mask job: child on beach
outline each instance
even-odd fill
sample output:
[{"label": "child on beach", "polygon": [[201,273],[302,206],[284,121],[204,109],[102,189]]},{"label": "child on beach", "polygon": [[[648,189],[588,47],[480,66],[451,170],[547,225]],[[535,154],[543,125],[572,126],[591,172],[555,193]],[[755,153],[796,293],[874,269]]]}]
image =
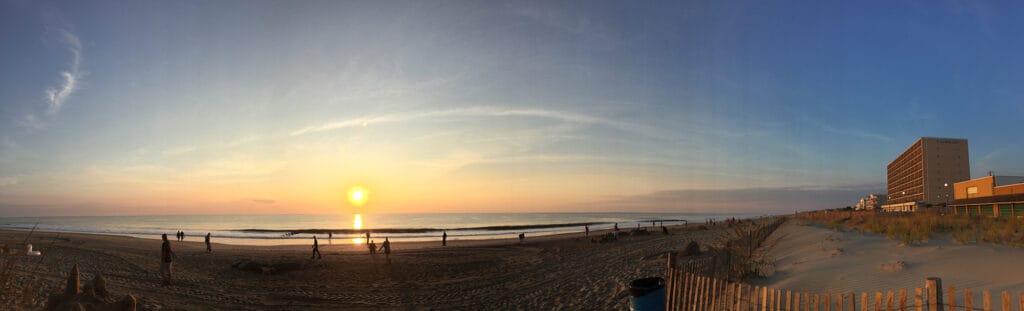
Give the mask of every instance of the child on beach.
[{"label": "child on beach", "polygon": [[391,264],[390,258],[391,248],[390,243],[388,239],[388,237],[386,237],[381,247],[386,257],[386,260],[387,264]]},{"label": "child on beach", "polygon": [[314,242],[312,248],[312,254],[311,259],[322,259],[321,253],[320,253],[318,245],[318,241],[316,236],[314,236]]},{"label": "child on beach", "polygon": [[161,248],[161,265],[160,269],[163,280],[163,285],[171,285],[172,279],[172,262],[176,255],[171,249],[169,241],[166,234],[163,234],[162,237],[163,242]]}]

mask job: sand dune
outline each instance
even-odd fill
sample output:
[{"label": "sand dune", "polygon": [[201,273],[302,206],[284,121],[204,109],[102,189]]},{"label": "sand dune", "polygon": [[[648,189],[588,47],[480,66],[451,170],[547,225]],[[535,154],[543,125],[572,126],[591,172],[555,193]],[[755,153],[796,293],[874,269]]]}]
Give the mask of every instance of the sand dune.
[{"label": "sand dune", "polygon": [[778,230],[772,238],[783,236],[782,241],[774,251],[776,272],[769,279],[753,282],[758,285],[766,285],[789,290],[820,292],[872,292],[876,290],[923,287],[926,277],[941,277],[945,286],[953,285],[960,289],[968,288],[997,291],[1007,290],[1024,291],[1024,269],[1019,268],[1024,256],[1024,249],[987,244],[957,244],[947,237],[934,238],[923,245],[903,246],[898,242],[871,234],[837,231],[813,225],[803,220],[791,220]]}]

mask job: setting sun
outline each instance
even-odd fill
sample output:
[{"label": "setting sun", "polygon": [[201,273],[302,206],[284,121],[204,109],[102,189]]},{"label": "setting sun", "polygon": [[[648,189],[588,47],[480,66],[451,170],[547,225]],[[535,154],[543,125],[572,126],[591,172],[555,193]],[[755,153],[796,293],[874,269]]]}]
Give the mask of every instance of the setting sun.
[{"label": "setting sun", "polygon": [[348,193],[348,199],[351,204],[357,206],[361,206],[365,204],[368,199],[368,191],[361,187],[356,186],[350,189]]}]

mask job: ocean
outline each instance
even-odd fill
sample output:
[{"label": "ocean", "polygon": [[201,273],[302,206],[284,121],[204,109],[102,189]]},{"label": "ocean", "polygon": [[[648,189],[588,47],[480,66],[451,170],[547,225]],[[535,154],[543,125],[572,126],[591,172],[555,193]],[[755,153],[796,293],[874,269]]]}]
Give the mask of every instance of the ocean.
[{"label": "ocean", "polygon": [[513,238],[522,233],[533,236],[583,231],[584,225],[589,223],[591,230],[610,229],[616,224],[625,231],[640,226],[649,228],[653,221],[667,225],[687,223],[700,223],[710,218],[723,219],[729,217],[745,218],[759,216],[758,214],[658,213],[423,213],[419,214],[355,214],[333,215],[174,215],[152,216],[86,216],[64,217],[0,217],[0,229],[50,231],[107,234],[159,239],[161,234],[168,233],[171,239],[177,231],[184,231],[188,240],[199,241],[209,232],[216,243],[252,245],[308,244],[313,235],[324,240],[331,231],[334,240],[363,243],[366,231],[371,233],[371,238],[382,239],[386,236],[395,241],[416,241],[439,240],[442,230],[447,230],[449,240]]}]

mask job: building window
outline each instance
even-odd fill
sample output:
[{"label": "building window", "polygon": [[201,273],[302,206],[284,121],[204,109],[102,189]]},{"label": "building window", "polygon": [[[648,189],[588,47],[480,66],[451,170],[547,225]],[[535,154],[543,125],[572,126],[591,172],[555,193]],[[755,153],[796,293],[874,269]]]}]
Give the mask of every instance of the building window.
[{"label": "building window", "polygon": [[978,187],[974,186],[976,187],[968,187],[967,190],[967,194],[977,194],[978,192]]}]

